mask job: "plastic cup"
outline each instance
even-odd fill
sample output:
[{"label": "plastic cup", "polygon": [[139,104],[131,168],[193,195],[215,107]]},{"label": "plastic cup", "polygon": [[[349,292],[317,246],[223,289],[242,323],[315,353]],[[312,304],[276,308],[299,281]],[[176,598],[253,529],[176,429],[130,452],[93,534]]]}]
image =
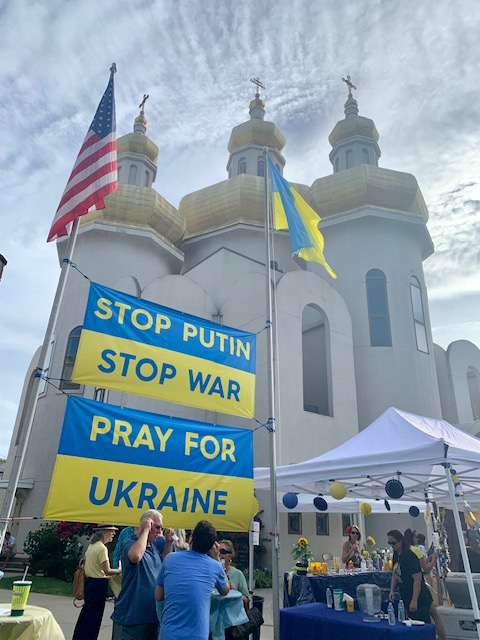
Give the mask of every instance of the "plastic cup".
[{"label": "plastic cup", "polygon": [[354,600],[352,599],[345,599],[347,610],[347,612],[354,612]]},{"label": "plastic cup", "polygon": [[25,581],[19,580],[13,582],[12,599],[11,612],[11,616],[20,616],[24,615],[24,613],[28,598],[32,582],[30,581]]}]

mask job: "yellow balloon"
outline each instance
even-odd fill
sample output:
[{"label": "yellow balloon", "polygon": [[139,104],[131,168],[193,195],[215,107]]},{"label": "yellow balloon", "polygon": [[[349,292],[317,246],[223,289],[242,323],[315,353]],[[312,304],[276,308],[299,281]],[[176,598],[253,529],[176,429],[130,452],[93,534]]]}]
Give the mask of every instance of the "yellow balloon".
[{"label": "yellow balloon", "polygon": [[346,486],[343,482],[337,481],[333,481],[330,485],[329,491],[331,496],[332,497],[337,500],[341,500],[346,496],[347,492]]},{"label": "yellow balloon", "polygon": [[370,504],[368,503],[361,503],[360,507],[360,511],[363,515],[367,516],[371,514],[372,510],[372,508]]},{"label": "yellow balloon", "polygon": [[254,495],[253,504],[253,517],[255,517],[258,513],[260,509],[260,507],[258,499]]}]

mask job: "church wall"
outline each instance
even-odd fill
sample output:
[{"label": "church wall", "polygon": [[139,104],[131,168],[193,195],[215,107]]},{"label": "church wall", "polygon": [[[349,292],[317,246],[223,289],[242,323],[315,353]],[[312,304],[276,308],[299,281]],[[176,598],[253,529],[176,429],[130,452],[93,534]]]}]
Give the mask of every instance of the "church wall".
[{"label": "church wall", "polygon": [[442,414],[443,419],[452,424],[458,424],[458,417],[448,365],[446,351],[438,345],[434,343],[434,352],[436,367]]},{"label": "church wall", "polygon": [[[291,272],[282,277],[277,288],[279,385],[278,389],[280,408],[279,464],[288,464],[320,455],[358,433],[357,409],[350,315],[342,299],[328,282],[310,272]],[[316,305],[323,311],[329,327],[330,373],[333,418],[304,411],[302,359],[302,315],[304,307],[310,304]]]},{"label": "church wall", "polygon": [[[472,399],[470,395],[467,377],[467,371],[470,366],[477,371],[477,380],[480,373],[480,350],[472,343],[466,340],[459,340],[450,344],[447,350],[447,359],[459,423],[471,423],[474,419],[472,407]],[[475,409],[479,412],[479,406]]]},{"label": "church wall", "polygon": [[[415,413],[432,417],[441,417],[441,411],[422,262],[418,224],[389,219],[386,212],[384,217],[363,217],[327,226],[324,231],[327,260],[339,277],[332,284],[344,298],[352,317],[359,420],[360,427],[367,426],[391,405]],[[372,269],[379,269],[386,275],[392,347],[372,347],[370,343],[369,323],[366,290],[366,273]],[[411,275],[419,280],[421,287],[429,354],[417,350],[409,283]]]}]

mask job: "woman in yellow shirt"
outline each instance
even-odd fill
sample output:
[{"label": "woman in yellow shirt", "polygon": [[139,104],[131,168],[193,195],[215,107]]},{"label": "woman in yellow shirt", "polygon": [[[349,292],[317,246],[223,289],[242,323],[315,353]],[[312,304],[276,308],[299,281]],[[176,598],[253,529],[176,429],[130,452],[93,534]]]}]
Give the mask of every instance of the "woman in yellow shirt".
[{"label": "woman in yellow shirt", "polygon": [[95,530],[85,554],[85,573],[86,577],[85,588],[85,603],[80,613],[74,632],[72,640],[97,640],[103,616],[108,586],[108,576],[121,574],[121,569],[114,569],[110,567],[107,548],[105,545],[112,541],[118,529],[112,525],[100,525]]}]

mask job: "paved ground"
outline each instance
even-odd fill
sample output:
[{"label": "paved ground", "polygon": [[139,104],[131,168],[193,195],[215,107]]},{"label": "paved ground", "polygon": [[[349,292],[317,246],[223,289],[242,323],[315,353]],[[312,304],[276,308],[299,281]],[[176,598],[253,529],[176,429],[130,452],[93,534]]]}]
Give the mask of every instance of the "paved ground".
[{"label": "paved ground", "polygon": [[[71,640],[75,624],[78,617],[79,609],[74,608],[72,598],[31,593],[29,597],[29,603],[35,605],[47,608],[52,611],[53,615],[64,632],[66,640]],[[261,640],[273,640],[272,611],[272,589],[258,589],[254,593],[265,598],[263,614],[265,622],[261,630]],[[110,618],[113,608],[113,603],[107,602],[101,629],[99,636],[99,640],[111,640],[112,624]],[[9,601],[7,597],[8,591],[4,590],[0,590],[0,601],[5,602]]]}]

